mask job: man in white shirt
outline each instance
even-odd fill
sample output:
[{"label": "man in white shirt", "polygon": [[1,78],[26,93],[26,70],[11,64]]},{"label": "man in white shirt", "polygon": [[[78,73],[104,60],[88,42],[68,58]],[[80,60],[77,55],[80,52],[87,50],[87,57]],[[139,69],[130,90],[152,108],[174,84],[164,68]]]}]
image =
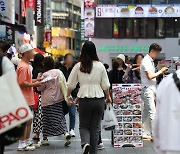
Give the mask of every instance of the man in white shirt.
[{"label": "man in white shirt", "polygon": [[152,128],[154,120],[156,110],[155,105],[155,101],[156,83],[156,78],[160,75],[164,73],[169,69],[165,67],[160,70],[159,72],[155,73],[155,69],[154,60],[157,59],[162,49],[158,44],[152,43],[149,49],[149,54],[146,55],[143,60],[140,67],[141,74],[142,92],[142,99],[144,102],[143,122],[143,124],[148,117],[150,122],[150,126],[151,138],[152,136]]},{"label": "man in white shirt", "polygon": [[156,95],[157,97],[156,105],[157,107],[157,112],[156,112],[154,129],[153,133],[155,146],[158,154],[180,154],[180,126],[180,89],[177,87],[180,87],[180,70],[178,70],[176,75],[171,74],[167,77],[163,79],[163,80],[158,87]]}]

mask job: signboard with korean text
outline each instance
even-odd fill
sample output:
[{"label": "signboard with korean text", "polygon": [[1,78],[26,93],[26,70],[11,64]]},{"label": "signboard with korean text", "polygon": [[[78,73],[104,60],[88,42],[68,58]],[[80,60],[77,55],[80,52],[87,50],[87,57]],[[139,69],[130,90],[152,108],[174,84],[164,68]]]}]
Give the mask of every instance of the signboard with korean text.
[{"label": "signboard with korean text", "polygon": [[135,6],[129,5],[124,6],[110,5],[98,5],[96,8],[96,18],[152,18],[157,17],[161,18],[180,17],[180,5],[133,5]]},{"label": "signboard with korean text", "polygon": [[141,105],[142,107],[141,100],[141,85],[139,84],[113,84],[112,88],[113,92],[113,106],[118,122],[119,127],[114,130],[114,137],[113,135],[114,143],[114,147],[125,147],[123,146],[131,145],[135,147],[141,147],[143,146],[142,129],[142,114]]}]

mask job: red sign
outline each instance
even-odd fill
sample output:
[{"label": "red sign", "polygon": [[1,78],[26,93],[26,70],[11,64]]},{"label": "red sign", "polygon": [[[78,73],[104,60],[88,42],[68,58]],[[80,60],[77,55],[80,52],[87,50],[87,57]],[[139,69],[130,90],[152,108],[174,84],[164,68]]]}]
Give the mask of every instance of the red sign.
[{"label": "red sign", "polygon": [[51,44],[52,39],[52,35],[51,31],[47,31],[46,33],[45,31],[45,41],[49,42]]},{"label": "red sign", "polygon": [[28,115],[28,110],[26,108],[22,107],[23,108],[18,108],[15,112],[11,112],[5,115],[0,116],[0,129],[2,129],[10,125],[14,122],[19,121],[25,119]]},{"label": "red sign", "polygon": [[85,0],[84,5],[86,7],[94,7],[94,0]]},{"label": "red sign", "polygon": [[27,0],[27,8],[33,8],[34,10],[35,6],[35,0]]},{"label": "red sign", "polygon": [[22,17],[26,17],[26,0],[21,0],[21,9]]}]

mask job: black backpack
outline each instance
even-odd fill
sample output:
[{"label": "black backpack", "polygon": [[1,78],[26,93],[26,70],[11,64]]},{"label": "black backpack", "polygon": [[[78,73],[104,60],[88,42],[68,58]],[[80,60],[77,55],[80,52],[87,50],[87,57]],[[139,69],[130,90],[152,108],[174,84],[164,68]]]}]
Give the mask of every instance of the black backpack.
[{"label": "black backpack", "polygon": [[[0,134],[0,145],[9,145],[13,143],[18,141],[21,136],[23,135],[26,124],[27,123],[24,123],[4,133]],[[2,70],[2,61],[3,57],[4,56],[0,55],[0,76],[1,76],[3,75]]]},{"label": "black backpack", "polygon": [[177,73],[174,73],[173,76],[174,81],[179,91],[180,91],[180,80],[177,75]]}]

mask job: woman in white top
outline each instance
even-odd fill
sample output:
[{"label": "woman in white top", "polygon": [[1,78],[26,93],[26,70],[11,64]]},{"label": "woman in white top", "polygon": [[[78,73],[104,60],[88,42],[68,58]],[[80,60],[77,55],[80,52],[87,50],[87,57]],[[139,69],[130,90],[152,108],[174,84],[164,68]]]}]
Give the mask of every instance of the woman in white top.
[{"label": "woman in white top", "polygon": [[99,63],[99,59],[97,55],[96,48],[93,42],[88,41],[83,45],[82,49],[81,54],[79,61],[81,61],[75,65],[70,75],[68,82],[68,94],[67,94],[69,102],[73,102],[72,98],[70,95],[72,91],[76,86],[78,82],[80,83],[80,87],[77,97],[78,95],[79,101],[79,111],[80,129],[81,143],[83,150],[83,154],[88,154],[90,151],[90,154],[97,154],[97,150],[99,135],[100,128],[101,124],[101,120],[103,115],[105,103],[104,97],[104,93],[105,91],[107,101],[111,102],[111,99],[109,93],[109,89],[110,85],[105,67],[104,66],[100,61]]}]

